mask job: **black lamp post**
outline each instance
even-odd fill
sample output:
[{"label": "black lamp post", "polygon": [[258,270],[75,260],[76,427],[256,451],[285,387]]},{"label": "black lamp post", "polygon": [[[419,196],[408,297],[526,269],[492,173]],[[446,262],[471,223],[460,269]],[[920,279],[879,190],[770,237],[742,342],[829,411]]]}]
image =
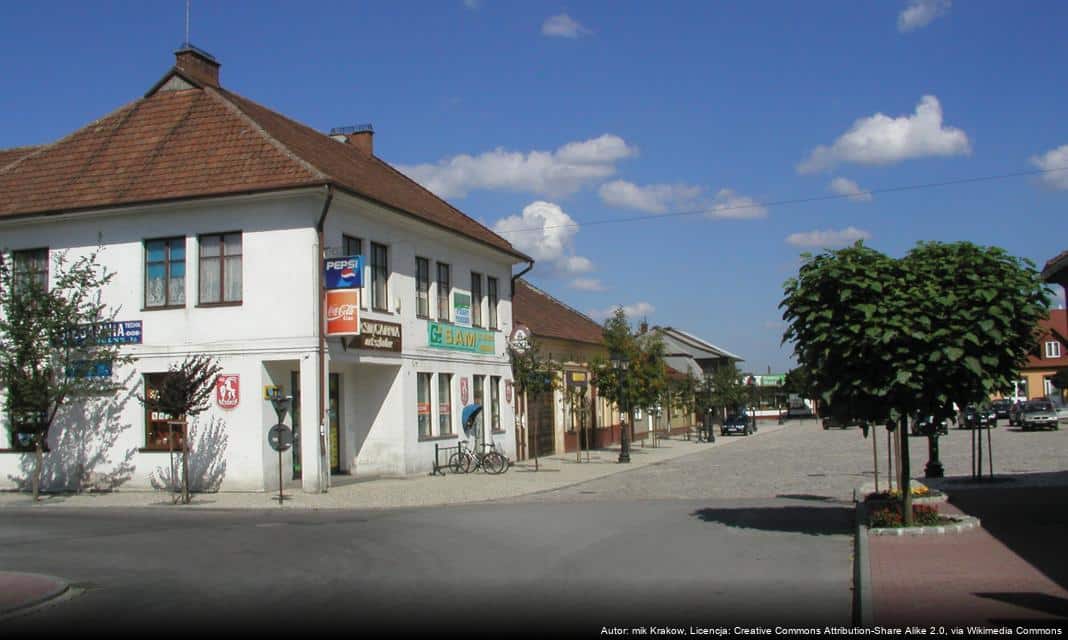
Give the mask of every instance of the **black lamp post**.
[{"label": "black lamp post", "polygon": [[612,352],[611,357],[612,368],[616,370],[619,382],[619,400],[621,432],[621,451],[618,459],[618,463],[630,463],[630,450],[629,423],[625,427],[622,418],[624,406],[624,376],[629,364],[624,354],[617,352]]}]

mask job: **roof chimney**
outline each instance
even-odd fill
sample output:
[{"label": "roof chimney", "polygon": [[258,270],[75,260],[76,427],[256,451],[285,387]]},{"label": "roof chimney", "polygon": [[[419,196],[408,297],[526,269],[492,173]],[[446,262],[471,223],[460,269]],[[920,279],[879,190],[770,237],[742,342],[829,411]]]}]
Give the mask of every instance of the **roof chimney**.
[{"label": "roof chimney", "polygon": [[362,153],[369,156],[373,155],[373,137],[374,133],[372,124],[368,123],[358,125],[342,127],[336,127],[330,130],[330,137],[338,141],[354,147]]},{"label": "roof chimney", "polygon": [[219,87],[219,71],[220,63],[210,54],[188,43],[184,43],[180,49],[175,52],[176,59],[175,68],[189,78],[197,83],[214,87]]}]

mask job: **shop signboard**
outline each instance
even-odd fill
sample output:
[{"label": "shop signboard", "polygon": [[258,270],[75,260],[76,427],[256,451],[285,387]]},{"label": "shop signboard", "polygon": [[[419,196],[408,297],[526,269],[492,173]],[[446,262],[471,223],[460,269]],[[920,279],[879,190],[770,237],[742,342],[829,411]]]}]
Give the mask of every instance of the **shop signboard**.
[{"label": "shop signboard", "polygon": [[524,353],[529,348],[531,335],[530,329],[524,325],[520,324],[514,327],[512,332],[509,337],[509,344],[516,353]]},{"label": "shop signboard", "polygon": [[400,324],[375,320],[361,319],[360,324],[360,335],[356,337],[355,341],[352,346],[362,349],[396,352],[402,352],[402,328]]},{"label": "shop signboard", "polygon": [[589,379],[588,373],[584,371],[567,371],[567,386],[580,390],[588,387]]},{"label": "shop signboard", "polygon": [[232,409],[238,406],[240,398],[240,386],[238,374],[222,374],[217,377],[215,385],[216,393],[216,401],[219,407],[226,409]]},{"label": "shop signboard", "polygon": [[329,291],[325,292],[326,300],[325,306],[326,310],[325,320],[326,326],[326,336],[347,336],[360,334],[359,313],[359,291],[355,289]]},{"label": "shop signboard", "polygon": [[142,321],[118,321],[106,322],[90,325],[82,325],[71,333],[71,342],[76,345],[88,344],[95,345],[124,344],[142,344]]},{"label": "shop signboard", "polygon": [[356,289],[362,287],[363,259],[362,255],[356,255],[344,257],[325,258],[323,262],[324,276],[324,286],[325,290]]},{"label": "shop signboard", "polygon": [[435,348],[462,351],[492,356],[495,352],[495,335],[492,331],[463,327],[436,322],[428,322],[428,347]]},{"label": "shop signboard", "polygon": [[471,326],[471,296],[466,293],[457,292],[453,294],[454,312],[454,317],[456,324],[467,326]]}]

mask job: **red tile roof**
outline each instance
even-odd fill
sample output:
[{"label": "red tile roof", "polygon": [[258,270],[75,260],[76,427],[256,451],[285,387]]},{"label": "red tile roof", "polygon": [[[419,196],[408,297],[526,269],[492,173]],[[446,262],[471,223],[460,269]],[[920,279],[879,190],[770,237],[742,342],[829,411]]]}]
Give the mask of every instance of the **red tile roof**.
[{"label": "red tile roof", "polygon": [[18,147],[5,149],[0,149],[0,168],[12,163],[21,158],[35,151],[41,147],[39,146],[26,146],[22,147]]},{"label": "red tile roof", "polygon": [[512,301],[512,314],[515,325],[526,325],[535,337],[546,337],[595,344],[603,344],[603,333],[602,326],[586,316],[530,284],[523,279],[518,279]]},{"label": "red tile roof", "polygon": [[[176,67],[145,96],[52,144],[0,151],[0,217],[55,213],[190,198],[267,191],[326,184],[378,202],[390,208],[490,246],[521,260],[531,260],[500,236],[459,211],[384,162],[229,91],[196,81]],[[176,75],[193,87],[180,90],[158,90]]]}]

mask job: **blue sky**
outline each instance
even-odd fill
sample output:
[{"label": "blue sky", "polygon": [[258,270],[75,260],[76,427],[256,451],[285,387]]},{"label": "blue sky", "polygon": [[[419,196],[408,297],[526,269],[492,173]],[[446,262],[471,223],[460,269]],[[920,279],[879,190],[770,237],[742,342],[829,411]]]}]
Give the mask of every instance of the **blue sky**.
[{"label": "blue sky", "polygon": [[[1068,171],[903,190],[894,189],[1068,166],[1068,121],[1064,61],[1068,59],[1068,3],[919,0],[867,2],[522,2],[443,0],[428,2],[192,2],[190,40],[220,59],[222,85],[316,128],[374,123],[375,152],[539,259],[531,280],[572,306],[599,319],[619,304],[652,323],[683,328],[744,357],[747,372],[783,371],[791,366],[790,346],[780,347],[782,283],[797,271],[800,252],[844,245],[857,238],[894,257],[924,239],[997,245],[1040,266],[1068,246]],[[143,94],[173,63],[173,52],[185,37],[185,0],[136,2],[42,2],[0,5],[0,148],[53,141]]]}]

